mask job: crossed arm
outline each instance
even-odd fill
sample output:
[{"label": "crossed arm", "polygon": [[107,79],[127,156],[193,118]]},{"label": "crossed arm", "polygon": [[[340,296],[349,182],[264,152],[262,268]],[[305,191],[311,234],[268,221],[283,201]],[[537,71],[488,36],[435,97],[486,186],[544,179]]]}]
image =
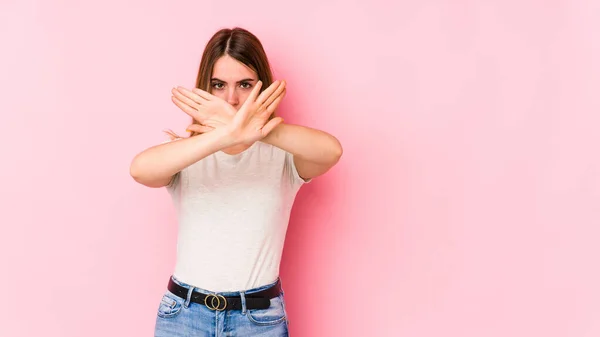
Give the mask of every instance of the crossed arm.
[{"label": "crossed arm", "polygon": [[[280,148],[292,154],[296,168],[300,176],[305,180],[313,178],[325,173],[339,161],[343,151],[340,142],[333,136],[323,131],[303,126],[285,123],[281,121],[265,136],[260,141]],[[192,91],[182,88],[173,91],[175,104],[196,120],[209,126],[216,121],[224,125],[230,122],[236,112],[227,102],[195,87]],[[271,85],[262,95],[269,96],[267,103],[273,111],[285,95],[285,82],[283,82],[275,92]],[[197,125],[189,127],[206,128]],[[207,131],[213,129],[209,127]]]}]

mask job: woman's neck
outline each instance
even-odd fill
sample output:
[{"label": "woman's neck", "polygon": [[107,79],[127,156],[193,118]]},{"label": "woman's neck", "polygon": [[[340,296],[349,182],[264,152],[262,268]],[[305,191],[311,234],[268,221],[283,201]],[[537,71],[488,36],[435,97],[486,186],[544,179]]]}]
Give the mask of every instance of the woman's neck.
[{"label": "woman's neck", "polygon": [[222,149],[221,151],[229,155],[235,155],[240,153],[248,149],[251,145],[241,144],[239,144],[237,145]]}]

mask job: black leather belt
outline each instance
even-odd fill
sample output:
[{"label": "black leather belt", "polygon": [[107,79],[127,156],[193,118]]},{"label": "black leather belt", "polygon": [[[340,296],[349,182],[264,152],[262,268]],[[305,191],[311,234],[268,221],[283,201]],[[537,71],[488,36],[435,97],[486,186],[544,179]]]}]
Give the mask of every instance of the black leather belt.
[{"label": "black leather belt", "polygon": [[[204,294],[193,290],[190,301],[207,306],[209,309],[221,311],[226,310],[241,310],[242,308],[241,296],[223,296],[219,294]],[[279,278],[275,285],[261,291],[244,295],[247,309],[267,309],[270,305],[270,299],[279,296],[281,292],[281,286]],[[188,291],[189,289],[174,282],[172,278],[169,278],[168,289],[170,292],[183,299],[187,299]]]}]

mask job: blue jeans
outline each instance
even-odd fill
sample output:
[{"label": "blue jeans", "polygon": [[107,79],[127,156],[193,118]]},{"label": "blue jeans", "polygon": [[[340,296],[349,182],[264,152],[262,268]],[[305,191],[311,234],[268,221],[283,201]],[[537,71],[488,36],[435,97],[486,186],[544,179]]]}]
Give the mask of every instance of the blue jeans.
[{"label": "blue jeans", "polygon": [[[261,291],[275,285],[276,281],[274,283],[240,292],[225,292],[215,293],[186,284],[172,276],[174,282],[189,289],[187,299],[180,298],[166,289],[158,308],[155,329],[155,337],[218,337],[225,336],[230,337],[239,336],[288,337],[288,323],[283,292],[277,297],[271,299],[270,307],[266,309],[247,309],[245,303],[245,294]],[[208,294],[212,293],[227,296],[242,296],[242,310],[226,310],[222,311],[212,310],[204,305],[189,301],[192,291]]]}]

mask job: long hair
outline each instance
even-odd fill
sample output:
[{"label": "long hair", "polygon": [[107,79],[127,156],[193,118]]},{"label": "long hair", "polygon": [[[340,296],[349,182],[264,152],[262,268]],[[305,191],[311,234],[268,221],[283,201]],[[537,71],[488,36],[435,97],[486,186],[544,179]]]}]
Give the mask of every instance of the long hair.
[{"label": "long hair", "polygon": [[[247,30],[239,27],[231,29],[226,28],[220,30],[214,34],[205,47],[201,60],[196,80],[195,87],[208,92],[212,93],[211,80],[213,73],[215,63],[221,57],[227,55],[242,63],[254,71],[258,76],[258,80],[262,81],[261,92],[270,86],[273,81],[272,71],[267,57],[263,47],[258,38]],[[191,130],[190,137],[197,135],[199,133]],[[193,125],[199,123],[192,118]]]}]

